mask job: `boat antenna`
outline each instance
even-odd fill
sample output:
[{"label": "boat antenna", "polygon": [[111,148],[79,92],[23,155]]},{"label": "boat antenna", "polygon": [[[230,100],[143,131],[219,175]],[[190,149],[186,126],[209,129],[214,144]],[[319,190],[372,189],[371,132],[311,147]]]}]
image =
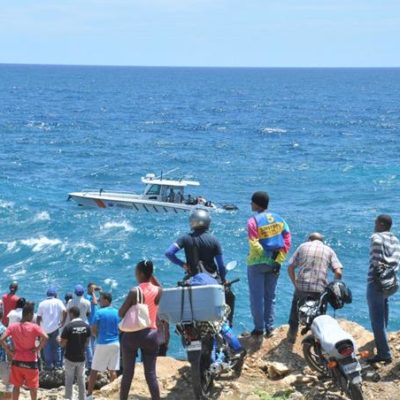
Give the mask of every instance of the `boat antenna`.
[{"label": "boat antenna", "polygon": [[163,175],[163,171],[161,171],[161,175],[156,178],[163,180],[162,179],[164,178],[162,177],[170,174],[180,169],[178,168],[180,167],[177,167],[168,171],[164,174]]}]

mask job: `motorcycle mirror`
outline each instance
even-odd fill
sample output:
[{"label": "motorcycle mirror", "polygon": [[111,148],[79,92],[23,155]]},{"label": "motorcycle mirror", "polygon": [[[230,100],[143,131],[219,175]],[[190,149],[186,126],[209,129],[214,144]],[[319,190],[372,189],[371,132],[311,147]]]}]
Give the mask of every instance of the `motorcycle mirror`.
[{"label": "motorcycle mirror", "polygon": [[237,267],[238,263],[237,261],[233,261],[229,262],[226,266],[226,270],[228,271],[231,271],[235,269]]}]

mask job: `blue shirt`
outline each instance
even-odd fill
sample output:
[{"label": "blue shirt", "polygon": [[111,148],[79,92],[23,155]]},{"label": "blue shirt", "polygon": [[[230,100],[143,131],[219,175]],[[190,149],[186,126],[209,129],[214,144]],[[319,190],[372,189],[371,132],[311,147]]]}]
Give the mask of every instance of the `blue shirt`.
[{"label": "blue shirt", "polygon": [[97,307],[97,305],[92,303],[93,295],[89,294],[85,297],[89,302],[90,300],[91,306],[91,312],[88,318],[89,325],[91,326],[95,324],[95,322],[94,318],[96,313]]},{"label": "blue shirt", "polygon": [[119,334],[118,325],[120,320],[118,314],[118,310],[110,306],[98,309],[95,314],[93,323],[97,328],[97,344],[110,344],[114,343],[119,342]]}]

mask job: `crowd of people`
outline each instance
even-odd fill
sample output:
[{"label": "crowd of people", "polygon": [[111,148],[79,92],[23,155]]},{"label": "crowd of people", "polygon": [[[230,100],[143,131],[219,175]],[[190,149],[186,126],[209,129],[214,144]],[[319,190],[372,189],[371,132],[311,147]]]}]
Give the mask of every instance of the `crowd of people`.
[{"label": "crowd of people", "polygon": [[[0,309],[0,374],[7,391],[5,398],[18,399],[21,387],[29,388],[33,400],[37,398],[40,362],[48,370],[63,368],[65,372],[65,399],[72,399],[74,381],[78,385],[79,400],[92,400],[98,372],[106,372],[111,382],[121,373],[120,400],[127,400],[134,374],[139,350],[144,367],[146,381],[153,400],[161,399],[156,372],[156,363],[159,356],[166,355],[169,338],[169,327],[167,321],[160,321],[158,317],[158,307],[162,294],[161,285],[153,275],[153,263],[147,259],[138,263],[135,269],[136,286],[131,289],[119,309],[114,308],[112,294],[104,291],[93,283],[89,283],[86,289],[81,285],[76,286],[73,293],[67,293],[64,301],[58,298],[56,288],[48,288],[45,299],[39,303],[36,313],[34,304],[18,296],[18,282],[11,282],[8,293],[3,296]],[[270,196],[265,192],[257,192],[252,195],[251,206],[254,214],[247,222],[249,247],[247,274],[250,297],[250,308],[255,328],[249,334],[256,338],[270,338],[274,333],[276,288],[282,265],[289,254],[292,240],[288,223],[277,214],[268,210]],[[296,249],[288,263],[288,273],[294,289],[287,340],[291,344],[295,343],[298,327],[298,304],[306,298],[318,299],[328,284],[328,271],[332,271],[336,280],[342,280],[343,267],[334,250],[326,244],[322,233],[314,232]],[[391,231],[392,219],[387,215],[379,215],[376,219],[370,246],[370,261],[367,283],[367,297],[372,329],[375,337],[376,353],[369,361],[390,363],[392,359],[386,333],[389,316],[388,299],[390,294],[384,292],[376,278],[376,270],[383,266],[397,271],[400,263],[400,242]],[[229,290],[222,248],[217,238],[209,232],[211,221],[210,214],[203,208],[197,208],[190,216],[191,233],[176,239],[166,251],[165,255],[173,263],[179,266],[192,278],[199,274],[207,274],[226,287],[226,302],[231,308],[230,325],[233,323],[234,296]],[[122,331],[121,325],[131,314],[131,310],[141,304],[146,305],[148,312],[148,323],[141,328],[131,332]],[[184,260],[177,256],[182,249],[186,255]],[[89,380],[86,388],[86,374]]]}]

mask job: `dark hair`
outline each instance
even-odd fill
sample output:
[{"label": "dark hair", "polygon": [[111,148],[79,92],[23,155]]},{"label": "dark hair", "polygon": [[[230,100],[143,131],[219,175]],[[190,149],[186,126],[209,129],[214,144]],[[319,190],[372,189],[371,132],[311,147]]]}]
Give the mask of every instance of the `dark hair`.
[{"label": "dark hair", "polygon": [[90,283],[89,282],[87,286],[88,290],[91,286],[95,285],[95,283],[91,282]]},{"label": "dark hair", "polygon": [[108,292],[102,292],[100,295],[103,299],[107,301],[111,304],[112,302],[112,294]]},{"label": "dark hair", "polygon": [[24,308],[24,307],[26,303],[26,299],[22,297],[18,299],[16,303],[16,308]]},{"label": "dark hair", "polygon": [[384,229],[389,230],[390,230],[392,226],[392,219],[390,215],[382,214],[377,217],[377,221],[381,227],[382,226]]},{"label": "dark hair", "polygon": [[269,201],[269,196],[267,192],[262,191],[258,191],[253,194],[251,199],[253,203],[257,205],[259,207],[264,210],[268,209]]},{"label": "dark hair", "polygon": [[34,308],[35,304],[31,302],[28,302],[24,305],[22,313],[22,317],[25,318],[29,315],[33,315],[34,313]]},{"label": "dark hair", "polygon": [[154,269],[153,262],[150,260],[142,260],[137,264],[136,269],[144,275],[146,279],[150,279],[152,277]]},{"label": "dark hair", "polygon": [[70,292],[69,292],[65,294],[64,299],[66,302],[67,302],[73,298],[73,294]]},{"label": "dark hair", "polygon": [[79,307],[75,306],[73,306],[69,309],[69,313],[72,317],[77,318],[79,318],[80,314],[80,310]]}]

